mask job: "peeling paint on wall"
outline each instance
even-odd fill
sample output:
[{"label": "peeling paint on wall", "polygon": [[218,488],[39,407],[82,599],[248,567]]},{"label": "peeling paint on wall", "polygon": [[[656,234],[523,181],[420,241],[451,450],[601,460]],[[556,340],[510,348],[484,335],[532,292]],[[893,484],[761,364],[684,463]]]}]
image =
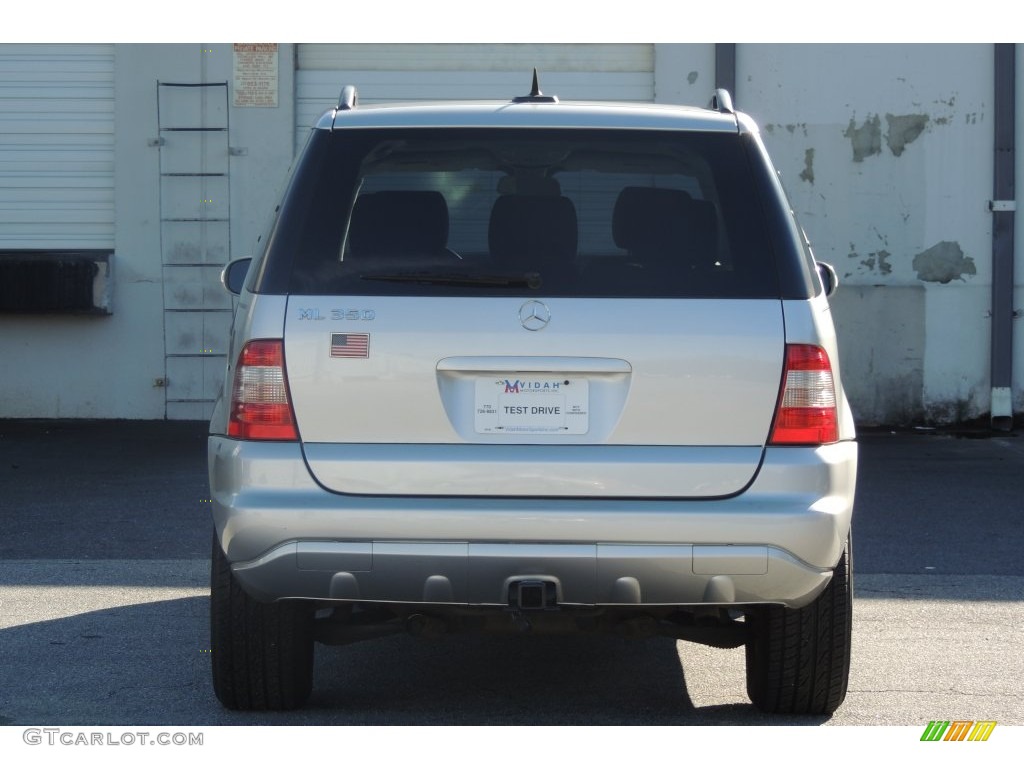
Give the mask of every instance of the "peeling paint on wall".
[{"label": "peeling paint on wall", "polygon": [[[860,264],[869,270],[878,272],[883,275],[890,275],[892,272],[892,266],[888,260],[892,254],[886,250],[881,250],[869,253],[866,257],[862,258],[860,254],[853,250],[853,245],[851,242],[851,251],[847,257],[851,259],[860,259]],[[848,272],[847,276],[851,276]]]},{"label": "peeling paint on wall", "polygon": [[884,275],[889,275],[892,271],[892,267],[888,260],[891,255],[888,251],[883,250],[875,252],[869,253],[867,258],[861,261],[862,264],[870,269],[875,269],[877,265],[878,272]]},{"label": "peeling paint on wall", "polygon": [[808,128],[806,123],[791,123],[785,124],[765,123],[760,127],[766,132],[771,134],[775,133],[776,129],[783,129],[790,134],[794,135],[800,132],[804,137],[808,137]]},{"label": "peeling paint on wall", "polygon": [[894,115],[886,113],[886,120],[888,125],[887,144],[893,155],[899,157],[903,152],[906,146],[915,140],[925,129],[930,119],[928,115],[922,114]]},{"label": "peeling paint on wall", "polygon": [[[923,133],[931,119],[928,114],[914,114],[900,115],[886,114],[887,129],[886,136],[886,144],[894,156],[898,157],[902,155],[907,145],[915,140]],[[851,141],[854,162],[862,162],[867,157],[881,153],[882,144],[881,119],[877,114],[869,117],[861,126],[857,126],[853,117],[843,135]],[[948,118],[939,118],[935,122],[943,125],[948,122]]]},{"label": "peeling paint on wall", "polygon": [[954,280],[960,280],[966,283],[965,275],[976,275],[977,273],[973,258],[965,256],[958,242],[950,241],[943,241],[916,255],[913,260],[913,267],[917,272],[918,279],[928,282],[937,282],[945,285]]},{"label": "peeling paint on wall", "polygon": [[813,185],[814,183],[814,172],[813,165],[815,150],[812,148],[808,148],[805,152],[805,156],[804,160],[805,164],[803,171],[799,174],[799,178]]},{"label": "peeling paint on wall", "polygon": [[852,117],[843,135],[851,141],[854,162],[862,162],[866,157],[881,153],[881,120],[877,114],[867,119],[859,128]]},{"label": "peeling paint on wall", "polygon": [[687,76],[688,83],[691,85],[695,84],[699,76],[697,71],[690,71]]}]

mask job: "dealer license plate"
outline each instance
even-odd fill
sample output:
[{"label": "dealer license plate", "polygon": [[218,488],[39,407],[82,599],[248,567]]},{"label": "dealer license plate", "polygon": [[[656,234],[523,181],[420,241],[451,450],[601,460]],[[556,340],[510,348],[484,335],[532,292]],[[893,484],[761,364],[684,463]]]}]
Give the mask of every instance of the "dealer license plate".
[{"label": "dealer license plate", "polygon": [[480,434],[557,434],[578,435],[587,433],[589,425],[589,388],[587,379],[522,376],[509,375],[477,378],[475,392],[475,431]]}]

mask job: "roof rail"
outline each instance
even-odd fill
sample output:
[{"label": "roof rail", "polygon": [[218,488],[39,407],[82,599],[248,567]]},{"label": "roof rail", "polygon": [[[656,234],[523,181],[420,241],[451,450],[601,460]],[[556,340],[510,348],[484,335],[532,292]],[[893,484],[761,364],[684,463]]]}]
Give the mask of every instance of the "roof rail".
[{"label": "roof rail", "polygon": [[530,94],[513,98],[513,103],[558,103],[558,96],[544,96],[540,90],[538,82],[538,73],[536,68],[534,68],[532,86]]},{"label": "roof rail", "polygon": [[710,103],[710,108],[716,111],[723,113],[734,114],[734,109],[732,99],[730,93],[725,88],[720,88],[715,90]]},{"label": "roof rail", "polygon": [[341,91],[338,104],[336,108],[339,110],[350,110],[358,107],[358,93],[355,85],[345,85]]}]

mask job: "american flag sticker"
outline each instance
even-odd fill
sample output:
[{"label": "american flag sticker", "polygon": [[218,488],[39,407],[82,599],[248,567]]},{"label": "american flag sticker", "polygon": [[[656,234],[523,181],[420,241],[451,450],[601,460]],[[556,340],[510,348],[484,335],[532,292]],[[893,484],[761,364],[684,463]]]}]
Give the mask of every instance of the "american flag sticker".
[{"label": "american flag sticker", "polygon": [[331,335],[330,356],[336,358],[368,358],[369,334],[336,333]]}]

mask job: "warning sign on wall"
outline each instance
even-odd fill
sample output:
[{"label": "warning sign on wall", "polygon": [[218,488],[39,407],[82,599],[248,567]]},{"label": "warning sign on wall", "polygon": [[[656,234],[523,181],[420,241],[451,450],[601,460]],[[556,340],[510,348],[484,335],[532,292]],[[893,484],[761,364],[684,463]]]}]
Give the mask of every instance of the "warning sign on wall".
[{"label": "warning sign on wall", "polygon": [[247,44],[235,43],[233,47],[233,107],[278,107],[278,43],[251,43]]}]

